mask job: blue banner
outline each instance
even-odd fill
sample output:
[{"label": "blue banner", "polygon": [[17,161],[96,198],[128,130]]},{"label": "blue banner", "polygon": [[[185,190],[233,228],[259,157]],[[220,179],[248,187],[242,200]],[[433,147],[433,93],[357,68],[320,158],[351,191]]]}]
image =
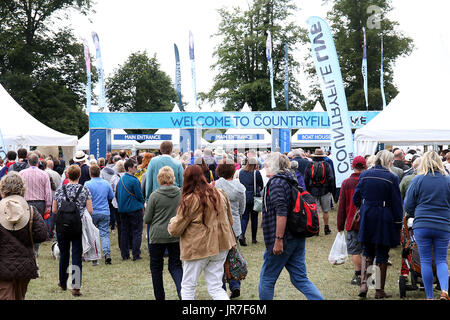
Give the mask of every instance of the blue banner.
[{"label": "blue banner", "polygon": [[331,139],[331,135],[329,134],[298,134],[298,140],[303,141],[328,141]]},{"label": "blue banner", "polygon": [[226,140],[264,140],[264,134],[208,134],[208,133],[204,135],[204,138],[209,141]]},{"label": "blue banner", "polygon": [[364,82],[364,90],[366,106],[366,110],[368,110],[368,76],[367,71],[368,73],[367,66],[367,51],[366,32],[364,26],[363,29],[363,35],[364,39],[363,46],[363,56],[362,67],[362,71]]},{"label": "blue banner", "polygon": [[[341,130],[335,122],[343,119],[345,124],[350,124],[353,129],[361,128],[376,116],[379,112],[373,111],[369,112],[361,111],[355,111],[346,113],[339,116],[340,111],[334,108],[331,117],[332,121],[330,121],[330,114],[325,112],[304,112],[290,111],[268,112],[147,112],[139,113],[133,112],[121,113],[117,112],[109,113],[101,113],[95,112],[91,113],[89,120],[90,128],[102,129],[109,128],[135,129],[186,128],[194,128],[213,129],[222,128],[226,129],[233,128],[252,128],[256,129],[265,128],[330,128],[333,124],[333,128],[337,131]],[[333,106],[338,102],[333,100]],[[329,99],[334,99],[332,95]],[[340,103],[337,107],[341,107]]]},{"label": "blue banner", "polygon": [[273,70],[272,51],[271,35],[270,31],[267,31],[268,35],[266,43],[266,55],[268,63],[270,75],[271,95],[271,107],[272,109],[276,108],[276,105],[274,95],[274,89]]},{"label": "blue banner", "polygon": [[285,72],[284,91],[286,107],[287,112],[289,109],[289,66],[288,47],[286,42],[285,45]]},{"label": "blue banner", "polygon": [[91,80],[91,69],[90,56],[89,47],[87,42],[84,38],[84,52],[86,68],[87,79],[86,88],[86,112],[88,116],[91,111],[91,93],[92,89]]},{"label": "blue banner", "polygon": [[172,140],[172,135],[168,135],[166,134],[162,135],[158,134],[115,134],[114,137],[115,140],[159,140],[163,141]]},{"label": "blue banner", "polygon": [[106,106],[105,85],[104,74],[101,55],[100,47],[99,38],[96,32],[92,32],[92,36],[96,49],[97,69],[99,78],[100,92],[98,105],[100,110],[106,111]]},{"label": "blue banner", "polygon": [[383,43],[383,36],[381,36],[381,61],[380,80],[380,88],[382,97],[383,105],[383,109],[385,109],[386,105],[386,101],[384,87],[384,66],[383,68],[384,61],[383,54],[384,56]]},{"label": "blue banner", "polygon": [[99,129],[90,129],[90,139],[89,154],[93,154],[96,159],[102,158],[106,158],[107,152],[111,152],[111,130]]},{"label": "blue banner", "polygon": [[196,77],[195,64],[194,45],[194,41],[192,32],[190,30],[189,35],[189,50],[191,63],[192,79],[193,86],[194,102],[195,107],[198,108],[197,98],[196,83]]},{"label": "blue banner", "polygon": [[309,36],[312,46],[312,54],[317,74],[319,79],[323,97],[327,108],[328,115],[330,120],[332,157],[336,176],[336,187],[341,187],[342,182],[351,175],[352,163],[354,155],[351,125],[343,82],[337,54],[333,38],[328,25],[324,20],[318,17],[310,17],[307,22],[309,26]]},{"label": "blue banner", "polygon": [[180,60],[178,48],[176,44],[174,44],[175,58],[176,62],[176,66],[175,79],[176,89],[178,97],[178,102],[179,110],[182,111],[183,111],[182,97],[181,92],[181,79]]}]

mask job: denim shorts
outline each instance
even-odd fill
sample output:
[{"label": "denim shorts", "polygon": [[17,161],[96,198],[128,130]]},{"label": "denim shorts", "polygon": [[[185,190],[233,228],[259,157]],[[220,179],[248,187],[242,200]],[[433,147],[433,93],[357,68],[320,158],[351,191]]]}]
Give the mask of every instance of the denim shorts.
[{"label": "denim shorts", "polygon": [[347,231],[346,237],[347,245],[347,250],[349,255],[360,255],[362,252],[362,245],[358,240],[358,232],[356,231]]}]

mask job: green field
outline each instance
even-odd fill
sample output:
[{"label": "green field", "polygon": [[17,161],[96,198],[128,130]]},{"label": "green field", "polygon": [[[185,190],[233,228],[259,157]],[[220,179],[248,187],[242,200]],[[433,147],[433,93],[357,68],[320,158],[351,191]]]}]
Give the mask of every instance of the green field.
[{"label": "green field", "polygon": [[[154,300],[153,290],[149,266],[149,258],[145,236],[141,247],[143,259],[133,262],[132,260],[122,261],[117,242],[117,233],[113,233],[111,237],[112,255],[112,265],[105,265],[103,259],[98,267],[89,262],[83,262],[82,297],[74,298],[70,290],[63,292],[58,288],[58,262],[51,257],[51,242],[47,242],[41,245],[38,258],[40,269],[41,277],[30,282],[26,300],[67,300],[75,299],[98,300]],[[308,275],[310,279],[318,288],[326,300],[354,300],[360,299],[357,295],[360,288],[349,284],[353,274],[353,267],[350,258],[344,265],[332,266],[327,259],[336,234],[336,210],[330,213],[330,227],[332,231],[332,235],[324,236],[322,229],[320,236],[307,239],[307,247],[306,258]],[[258,244],[250,244],[246,247],[240,247],[249,265],[248,277],[242,282],[240,300],[258,300],[258,288],[260,269],[262,265],[264,248],[262,230],[258,229]],[[399,299],[398,279],[401,267],[401,248],[391,249],[391,259],[393,266],[389,267],[386,283],[386,292],[393,294],[393,299]],[[288,272],[284,270],[276,284],[274,300],[304,300],[305,298],[290,282]],[[177,300],[176,290],[167,268],[167,259],[165,259],[164,283],[167,300]],[[200,300],[210,300],[202,275],[197,291],[196,298]],[[407,292],[407,299],[425,299],[425,292],[421,291]],[[375,289],[369,289],[368,299],[374,299]],[[440,292],[435,291],[435,298],[439,297]],[[249,225],[247,238],[251,238]]]}]

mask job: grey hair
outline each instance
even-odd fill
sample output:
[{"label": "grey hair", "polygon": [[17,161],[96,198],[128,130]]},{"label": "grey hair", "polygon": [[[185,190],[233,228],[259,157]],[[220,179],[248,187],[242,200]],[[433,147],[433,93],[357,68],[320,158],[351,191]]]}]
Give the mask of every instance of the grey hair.
[{"label": "grey hair", "polygon": [[291,161],[290,164],[291,169],[297,169],[298,167],[298,162],[296,161]]},{"label": "grey hair", "polygon": [[299,149],[294,149],[293,152],[295,156],[304,156],[304,150],[301,148],[297,148]]},{"label": "grey hair", "polygon": [[415,159],[412,165],[413,169],[416,170],[417,170],[419,166],[420,166],[422,161],[422,157],[419,157]]},{"label": "grey hair", "polygon": [[31,153],[28,157],[28,162],[30,166],[37,166],[39,162],[39,156],[35,153]]},{"label": "grey hair", "polygon": [[26,191],[26,185],[25,181],[21,175],[18,172],[14,171],[10,171],[7,175],[2,178],[0,182],[0,195],[4,198],[14,195],[24,196]]},{"label": "grey hair", "polygon": [[278,152],[271,152],[266,158],[263,165],[267,166],[271,173],[276,174],[282,172],[286,172],[290,167],[290,162],[287,156]]},{"label": "grey hair", "polygon": [[391,166],[394,158],[394,154],[391,152],[387,150],[380,150],[376,155],[374,164],[376,165],[380,165],[386,168],[386,169],[390,169]]}]

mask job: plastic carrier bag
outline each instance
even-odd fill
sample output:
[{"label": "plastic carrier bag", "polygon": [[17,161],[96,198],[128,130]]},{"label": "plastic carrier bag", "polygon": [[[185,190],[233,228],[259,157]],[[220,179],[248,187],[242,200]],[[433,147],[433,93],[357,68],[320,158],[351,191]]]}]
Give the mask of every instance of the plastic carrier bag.
[{"label": "plastic carrier bag", "polygon": [[328,260],[331,264],[336,265],[344,264],[348,258],[347,247],[345,236],[345,232],[339,232],[336,237],[332,247],[329,255]]}]

